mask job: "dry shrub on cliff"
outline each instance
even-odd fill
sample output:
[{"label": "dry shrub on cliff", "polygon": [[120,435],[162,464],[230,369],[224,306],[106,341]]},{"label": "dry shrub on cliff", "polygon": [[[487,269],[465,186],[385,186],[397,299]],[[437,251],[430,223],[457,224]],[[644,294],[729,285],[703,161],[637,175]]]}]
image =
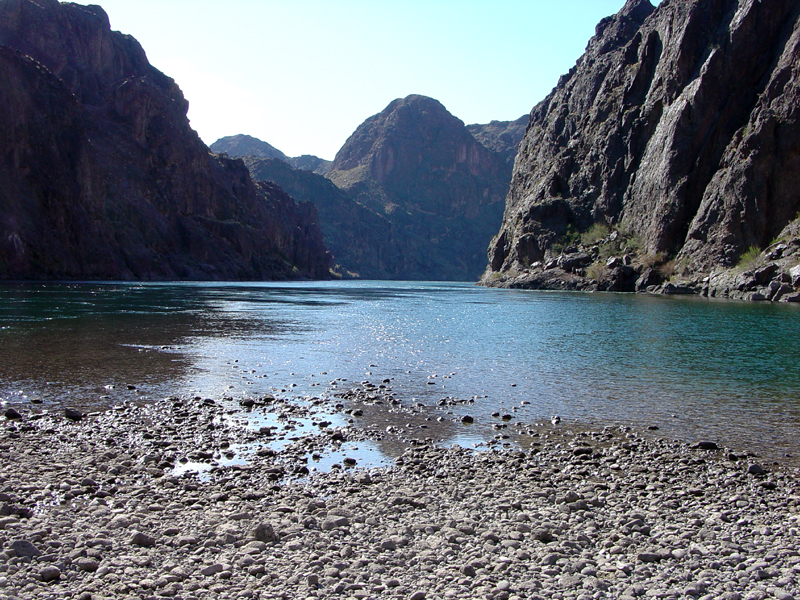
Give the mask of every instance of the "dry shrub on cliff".
[{"label": "dry shrub on cliff", "polygon": [[690,271],[690,264],[687,258],[683,257],[684,258],[668,260],[656,268],[664,280],[670,280],[678,277],[687,275]]},{"label": "dry shrub on cliff", "polygon": [[586,277],[591,280],[594,280],[599,282],[604,280],[608,278],[610,271],[606,264],[602,262],[595,262],[587,268],[586,273]]},{"label": "dry shrub on cliff", "polygon": [[[637,258],[636,262],[644,268],[655,268],[660,266],[663,267],[667,261],[667,257],[664,253],[661,252],[657,253],[650,253],[641,255]],[[672,267],[674,272],[674,263]]]},{"label": "dry shrub on cliff", "polygon": [[658,268],[658,271],[662,277],[666,280],[670,279],[676,274],[677,270],[676,261],[674,260],[670,260],[663,264]]}]

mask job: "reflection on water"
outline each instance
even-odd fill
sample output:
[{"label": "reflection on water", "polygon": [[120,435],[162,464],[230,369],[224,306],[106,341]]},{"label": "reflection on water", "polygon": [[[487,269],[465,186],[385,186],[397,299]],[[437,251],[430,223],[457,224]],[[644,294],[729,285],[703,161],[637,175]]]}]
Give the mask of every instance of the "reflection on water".
[{"label": "reflection on water", "polygon": [[0,287],[0,399],[20,406],[40,397],[44,406],[70,404],[91,408],[127,400],[171,395],[240,396],[277,392],[290,396],[318,396],[370,381],[390,380],[395,395],[405,403],[436,407],[444,398],[474,399],[474,405],[455,404],[438,412],[450,419],[436,429],[455,441],[470,431],[453,423],[468,412],[480,423],[491,423],[493,411],[511,414],[515,420],[543,420],[554,414],[584,422],[657,425],[665,435],[685,439],[710,438],[762,448],[774,443],[781,451],[790,451],[800,432],[800,315],[797,307],[627,295],[543,293],[484,289],[461,284],[363,282],[281,284],[153,284],[21,285]]},{"label": "reflection on water", "polygon": [[193,372],[192,350],[181,347],[195,339],[234,338],[255,335],[284,334],[293,328],[290,324],[274,324],[264,319],[228,314],[196,293],[196,289],[177,286],[153,287],[130,285],[30,285],[0,287],[0,397],[12,400],[40,400],[46,405],[74,405],[86,410],[103,409],[116,401],[152,398],[176,393],[175,384]]}]

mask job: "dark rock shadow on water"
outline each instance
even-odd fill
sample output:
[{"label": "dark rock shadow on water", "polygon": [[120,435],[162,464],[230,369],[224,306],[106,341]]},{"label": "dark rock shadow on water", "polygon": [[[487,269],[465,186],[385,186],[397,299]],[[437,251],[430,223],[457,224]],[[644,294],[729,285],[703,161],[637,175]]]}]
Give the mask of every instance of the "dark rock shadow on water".
[{"label": "dark rock shadow on water", "polygon": [[198,290],[176,290],[171,294],[163,288],[87,284],[81,285],[3,285],[0,293],[0,401],[36,412],[46,409],[69,406],[86,411],[103,410],[121,402],[144,402],[174,393],[176,383],[185,380],[197,367],[192,347],[200,340],[212,338],[234,339],[255,334],[266,336],[287,332],[291,325],[247,318],[215,309],[213,298],[202,297]]},{"label": "dark rock shadow on water", "polygon": [[24,332],[9,330],[0,331],[0,394],[13,403],[40,405],[47,408],[68,405],[84,410],[101,410],[116,402],[134,400],[143,395],[158,394],[162,387],[185,374],[191,365],[178,349],[184,333],[189,333],[188,324],[171,322],[165,327],[164,319],[156,317],[148,319],[137,318],[136,323],[126,323],[126,318],[98,329],[78,319],[27,328]]}]

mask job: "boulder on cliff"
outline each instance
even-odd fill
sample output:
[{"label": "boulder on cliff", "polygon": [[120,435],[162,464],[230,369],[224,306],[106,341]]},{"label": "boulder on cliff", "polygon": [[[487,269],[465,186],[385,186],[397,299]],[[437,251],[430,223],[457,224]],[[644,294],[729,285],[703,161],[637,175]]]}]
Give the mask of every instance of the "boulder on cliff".
[{"label": "boulder on cliff", "polygon": [[188,104],[174,81],[150,65],[140,45],[132,37],[111,31],[107,15],[100,7],[61,3],[54,0],[0,0],[0,145],[5,150],[0,160],[0,279],[265,279],[327,276],[330,258],[325,249],[313,204],[299,206],[276,185],[254,184],[243,162],[213,155],[190,127],[186,114]]},{"label": "boulder on cliff", "polygon": [[531,121],[516,159],[503,224],[490,245],[485,283],[498,284],[511,277],[519,284],[533,264],[553,259],[571,232],[584,233],[597,223],[635,238],[641,256],[672,258],[699,280],[716,270],[734,267],[749,248],[764,249],[800,214],[800,142],[798,112],[800,5],[796,0],[707,0],[663,1],[656,9],[646,0],[629,0],[618,14],[601,21],[584,54],[548,97],[532,109]]}]

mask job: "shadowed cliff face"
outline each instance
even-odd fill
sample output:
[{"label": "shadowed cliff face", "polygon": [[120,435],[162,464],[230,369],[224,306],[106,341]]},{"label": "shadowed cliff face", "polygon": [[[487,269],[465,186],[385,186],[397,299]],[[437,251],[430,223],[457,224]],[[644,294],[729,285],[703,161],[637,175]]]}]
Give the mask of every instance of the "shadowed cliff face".
[{"label": "shadowed cliff face", "polygon": [[409,244],[386,215],[377,213],[355,202],[349,195],[323,176],[304,170],[293,168],[282,159],[247,156],[244,161],[256,181],[272,181],[296,199],[313,202],[317,210],[326,246],[333,255],[337,271],[344,277],[356,276],[366,279],[414,279],[420,276],[418,263],[410,251]]},{"label": "shadowed cliff face", "polygon": [[338,153],[327,177],[360,204],[375,213],[386,216],[398,232],[402,232],[405,272],[421,279],[473,280],[485,267],[485,247],[499,224],[511,169],[501,154],[490,151],[475,139],[460,120],[454,117],[438,101],[422,96],[410,96],[392,102],[384,111],[368,119],[353,134]]},{"label": "shadowed cliff face", "polygon": [[0,5],[0,103],[0,146],[5,150],[0,159],[0,278],[219,279],[262,279],[327,276],[328,261],[313,205],[299,206],[275,185],[253,184],[244,163],[212,155],[190,127],[186,116],[187,104],[175,82],[151,66],[135,39],[111,31],[103,9],[45,0],[1,0]]},{"label": "shadowed cliff face", "polygon": [[487,124],[473,124],[467,126],[468,131],[485,147],[501,155],[506,161],[512,165],[516,156],[519,145],[526,131],[530,118],[527,114],[514,121],[492,121]]},{"label": "shadowed cliff face", "polygon": [[580,60],[545,100],[535,107],[516,160],[502,227],[489,247],[488,281],[493,273],[519,272],[552,256],[551,247],[571,230],[582,232],[599,222],[640,238],[644,253],[662,253],[679,259],[697,273],[733,264],[750,245],[764,248],[798,215],[800,197],[797,193],[800,144],[798,133],[798,17],[800,5],[796,0],[666,0],[656,9],[646,0],[629,0],[619,14],[603,20]]}]

